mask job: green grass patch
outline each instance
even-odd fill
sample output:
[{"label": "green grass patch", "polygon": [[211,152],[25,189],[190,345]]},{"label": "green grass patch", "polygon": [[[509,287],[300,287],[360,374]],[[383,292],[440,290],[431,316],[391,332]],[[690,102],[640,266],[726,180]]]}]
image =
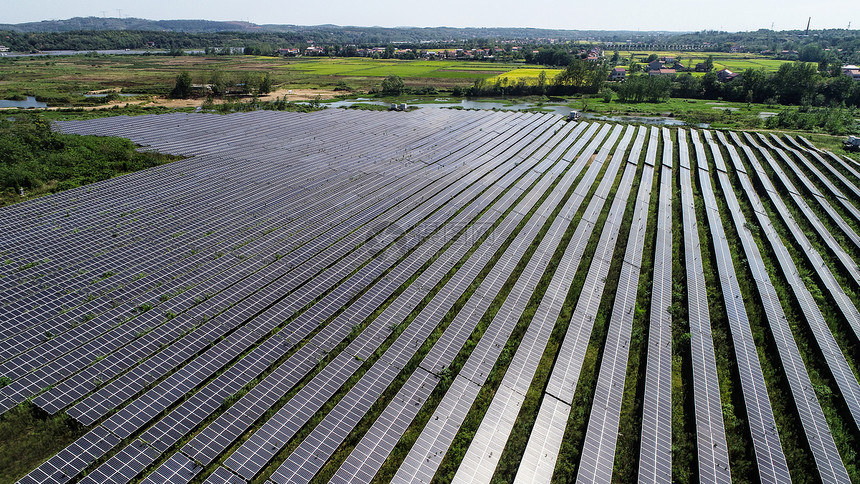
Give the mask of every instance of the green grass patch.
[{"label": "green grass patch", "polygon": [[[122,174],[156,166],[178,159],[178,157],[147,152],[138,152],[131,141],[118,138],[58,134],[52,131],[49,122],[36,115],[26,114],[0,120],[0,158],[3,162],[0,166],[0,206],[8,205],[19,201],[100,181]],[[24,197],[19,193],[24,188]]]}]

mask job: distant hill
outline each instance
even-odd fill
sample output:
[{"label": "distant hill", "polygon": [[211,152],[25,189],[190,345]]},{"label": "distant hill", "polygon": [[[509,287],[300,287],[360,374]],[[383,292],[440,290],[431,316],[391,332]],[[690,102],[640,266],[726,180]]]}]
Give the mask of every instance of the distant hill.
[{"label": "distant hill", "polygon": [[245,22],[197,20],[153,20],[133,18],[76,17],[71,19],[59,20],[49,20],[17,24],[0,24],[0,29],[21,32],[62,32],[86,30],[92,31],[115,30],[161,31],[197,33],[229,31],[244,32],[260,32],[260,26]]},{"label": "distant hill", "polygon": [[202,33],[225,32],[250,33],[306,33],[327,36],[351,36],[357,39],[372,37],[386,37],[395,41],[400,38],[403,42],[476,39],[534,39],[549,38],[575,40],[599,37],[603,39],[615,37],[619,39],[633,37],[674,35],[680,32],[586,31],[505,27],[487,28],[419,27],[398,27],[392,28],[325,25],[310,26],[261,24],[237,21],[182,20],[154,20],[131,18],[76,17],[64,20],[50,20],[17,24],[0,24],[0,30],[24,33],[48,33],[82,31],[140,31]]}]

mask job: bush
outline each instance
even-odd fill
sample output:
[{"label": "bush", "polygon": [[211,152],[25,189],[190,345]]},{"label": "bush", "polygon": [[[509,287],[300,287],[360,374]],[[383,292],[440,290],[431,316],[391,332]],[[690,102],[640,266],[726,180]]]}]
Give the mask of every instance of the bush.
[{"label": "bush", "polygon": [[401,77],[396,75],[390,75],[382,81],[382,93],[388,95],[399,95],[403,92],[405,88],[405,84]]},{"label": "bush", "polygon": [[604,102],[607,103],[611,102],[613,97],[614,92],[610,89],[606,88],[608,89],[603,89],[600,94],[600,95],[603,99]]},{"label": "bush", "polygon": [[767,129],[792,129],[808,131],[823,132],[835,135],[844,135],[860,131],[860,127],[855,120],[855,114],[853,109],[835,108],[820,108],[802,107],[796,110],[789,109],[781,111],[778,115],[768,118],[766,122]]}]

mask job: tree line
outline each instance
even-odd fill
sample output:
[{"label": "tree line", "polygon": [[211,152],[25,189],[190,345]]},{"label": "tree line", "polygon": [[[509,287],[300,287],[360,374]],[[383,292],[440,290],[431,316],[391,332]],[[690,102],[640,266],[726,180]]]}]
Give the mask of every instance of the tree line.
[{"label": "tree line", "polygon": [[190,73],[186,71],[181,72],[176,78],[175,84],[170,94],[170,98],[181,99],[196,97],[215,97],[222,98],[229,95],[264,95],[270,93],[273,86],[270,73],[249,72],[227,73],[216,69],[201,79],[201,83],[195,86]]},{"label": "tree line", "polygon": [[543,71],[536,82],[523,79],[513,82],[504,77],[491,81],[480,79],[463,93],[470,96],[489,96],[596,94],[608,89],[613,91],[622,102],[655,102],[673,98],[711,99],[741,102],[826,107],[860,107],[860,83],[843,74],[839,65],[830,65],[827,71],[819,71],[820,65],[804,62],[785,63],[775,72],[768,72],[763,69],[748,69],[735,79],[725,82],[720,81],[717,72],[713,69],[701,76],[694,76],[689,73],[682,73],[674,77],[660,76],[650,76],[646,74],[630,75],[622,82],[608,82],[608,63],[586,61],[574,56],[559,75],[549,80]]}]

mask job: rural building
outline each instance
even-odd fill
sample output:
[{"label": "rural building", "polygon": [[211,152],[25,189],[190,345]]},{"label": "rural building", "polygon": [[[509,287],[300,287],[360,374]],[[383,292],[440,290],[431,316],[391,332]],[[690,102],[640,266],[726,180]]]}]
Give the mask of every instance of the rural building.
[{"label": "rural building", "polygon": [[698,72],[707,72],[707,68],[705,63],[697,63],[695,66],[695,71]]},{"label": "rural building", "polygon": [[0,52],[9,52],[9,48],[8,47],[4,45],[0,45]]},{"label": "rural building", "polygon": [[739,74],[733,72],[728,69],[725,69],[718,71],[717,76],[720,82],[728,82],[739,76]]},{"label": "rural building", "polygon": [[853,78],[854,81],[860,81],[860,68],[855,65],[846,65],[842,67],[843,74]]},{"label": "rural building", "polygon": [[665,68],[655,70],[651,70],[648,72],[650,76],[667,76],[674,77],[677,72],[675,69]]},{"label": "rural building", "polygon": [[299,54],[299,49],[295,48],[282,48],[278,50],[278,54],[285,56],[298,56]]},{"label": "rural building", "polygon": [[617,67],[610,71],[609,76],[609,81],[620,81],[626,79],[626,69],[622,67]]},{"label": "rural building", "polygon": [[645,71],[656,71],[664,68],[665,67],[664,63],[659,60],[655,60],[647,64]]}]

